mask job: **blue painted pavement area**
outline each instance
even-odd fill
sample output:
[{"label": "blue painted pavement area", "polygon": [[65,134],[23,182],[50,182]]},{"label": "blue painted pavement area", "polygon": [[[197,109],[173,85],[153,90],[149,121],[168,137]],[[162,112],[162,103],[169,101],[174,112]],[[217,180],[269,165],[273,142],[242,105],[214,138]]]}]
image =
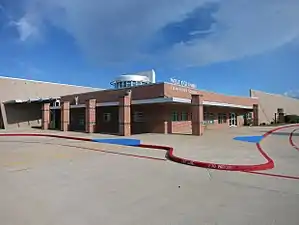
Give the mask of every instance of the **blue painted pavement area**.
[{"label": "blue painted pavement area", "polygon": [[258,143],[262,140],[263,136],[240,136],[233,138],[234,140],[247,142],[254,143]]},{"label": "blue painted pavement area", "polygon": [[133,139],[121,138],[117,138],[115,139],[92,139],[93,142],[103,143],[112,144],[128,146],[139,146],[141,142],[139,139]]}]

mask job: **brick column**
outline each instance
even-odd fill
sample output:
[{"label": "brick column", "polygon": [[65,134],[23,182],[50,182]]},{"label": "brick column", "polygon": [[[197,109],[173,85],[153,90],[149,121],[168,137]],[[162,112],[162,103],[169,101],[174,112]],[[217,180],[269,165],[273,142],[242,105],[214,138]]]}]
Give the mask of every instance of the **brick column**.
[{"label": "brick column", "polygon": [[50,119],[50,103],[43,103],[42,108],[42,128],[43,130],[47,130],[49,129]]},{"label": "brick column", "polygon": [[122,136],[130,136],[131,134],[131,92],[130,92],[119,98],[119,134]]},{"label": "brick column", "polygon": [[191,99],[192,109],[192,135],[200,136],[203,135],[203,106],[201,98],[199,95],[192,95],[192,101]]},{"label": "brick column", "polygon": [[85,114],[85,131],[88,133],[94,133],[95,129],[96,121],[96,99],[90,99],[86,101]]},{"label": "brick column", "polygon": [[253,107],[253,124],[254,126],[258,126],[259,124],[259,108],[258,104],[254,104]]},{"label": "brick column", "polygon": [[70,102],[66,101],[67,102],[63,102],[61,106],[61,131],[67,131],[69,130],[70,118]]},{"label": "brick column", "polygon": [[170,113],[168,105],[166,105],[161,108],[161,114],[164,116],[162,117],[164,121],[163,124],[164,122],[164,132],[162,133],[167,134],[171,134],[172,132],[171,121],[172,123],[171,118],[171,113]]}]

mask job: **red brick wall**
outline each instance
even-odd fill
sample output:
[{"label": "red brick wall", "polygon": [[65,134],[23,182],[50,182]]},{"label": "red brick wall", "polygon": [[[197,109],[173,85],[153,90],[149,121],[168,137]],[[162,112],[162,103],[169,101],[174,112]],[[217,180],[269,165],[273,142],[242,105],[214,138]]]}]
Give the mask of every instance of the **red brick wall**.
[{"label": "red brick wall", "polygon": [[[192,108],[190,104],[145,104],[143,105],[131,105],[131,117],[134,111],[139,111],[144,113],[145,122],[139,123],[131,121],[132,127],[132,132],[142,132],[165,133],[169,132],[176,133],[189,133],[192,131],[191,118],[191,114]],[[232,96],[227,96],[210,92],[190,89],[169,84],[156,84],[152,85],[149,85],[129,88],[132,90],[131,95],[133,100],[138,100],[165,97],[174,97],[191,99],[191,94],[196,93],[202,95],[203,100],[207,101],[220,102],[240,105],[251,106],[257,103],[257,99],[251,98]],[[215,114],[214,124],[207,124],[204,129],[215,129],[224,128],[229,126],[228,113],[233,112],[242,115],[246,110],[234,108],[205,106],[204,110]],[[123,89],[119,90],[109,90],[79,94],[79,104],[85,104],[86,99],[97,98],[97,103],[108,102],[118,102],[120,96],[124,95],[127,89]],[[172,113],[175,109],[178,113],[186,112],[189,116],[188,121],[171,121]],[[227,122],[224,124],[218,124],[218,114],[219,112],[227,114]],[[73,102],[76,95],[63,96],[61,101],[68,101]],[[107,130],[106,124],[101,124],[97,123],[97,130]],[[243,126],[243,117],[239,115],[238,120],[238,125]],[[97,114],[99,117],[99,112],[103,109],[97,109],[98,113]],[[115,123],[112,127],[116,127]]]},{"label": "red brick wall", "polygon": [[172,123],[171,121],[172,127],[172,133],[184,133],[188,134],[192,133],[192,125],[191,121],[173,121]]},{"label": "red brick wall", "polygon": [[239,105],[251,106],[254,104],[258,104],[258,100],[254,98],[246,97],[235,96],[231,96],[215,93],[206,91],[198,90],[182,87],[176,85],[168,84],[166,83],[164,88],[165,90],[165,95],[169,97],[174,97],[191,99],[191,94],[198,94],[202,95],[203,100],[206,101],[218,102],[234,104]]},{"label": "red brick wall", "polygon": [[[129,89],[132,91],[132,100],[136,100],[147,99],[163,97],[164,95],[164,84],[157,84],[153,85],[149,85],[133,87],[125,89],[121,89],[115,90],[112,89],[108,90],[91,92],[80,94],[77,96],[79,96],[78,101],[79,104],[85,104],[86,100],[91,99],[97,99],[97,103],[110,102],[117,102],[119,101],[119,97],[124,95]],[[68,96],[64,96],[60,99],[63,101],[70,101],[72,105],[73,103],[74,105],[74,100],[77,95],[67,95]]]}]

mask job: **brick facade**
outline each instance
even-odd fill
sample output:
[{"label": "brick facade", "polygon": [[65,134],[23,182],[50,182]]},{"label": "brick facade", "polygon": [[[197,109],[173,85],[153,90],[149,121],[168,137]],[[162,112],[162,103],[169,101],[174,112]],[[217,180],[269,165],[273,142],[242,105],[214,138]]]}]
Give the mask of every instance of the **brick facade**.
[{"label": "brick facade", "polygon": [[86,101],[85,114],[85,131],[88,133],[93,133],[95,132],[96,122],[96,99],[90,99]]},{"label": "brick facade", "polygon": [[50,119],[50,103],[44,103],[42,106],[42,129],[47,130],[49,129]]},{"label": "brick facade", "polygon": [[[98,132],[118,134],[122,136],[130,136],[131,134],[146,133],[162,133],[166,134],[177,133],[181,133],[192,134],[198,136],[203,135],[204,130],[225,128],[231,125],[238,126],[242,126],[244,123],[243,115],[249,112],[257,112],[258,103],[257,99],[241,97],[220,95],[215,93],[211,93],[168,84],[151,84],[153,85],[140,86],[115,90],[109,90],[79,94],[78,97],[78,105],[73,105],[74,100],[77,95],[63,96],[61,110],[61,130],[66,131],[73,127],[79,127],[74,124],[69,123],[78,123],[74,119],[70,122],[70,111],[73,118],[78,118],[77,113],[82,112],[78,107],[85,107],[85,131],[89,133]],[[157,100],[170,99],[170,102],[159,103]],[[230,115],[233,115],[235,119],[233,123]],[[175,100],[179,102],[171,102]]]},{"label": "brick facade", "polygon": [[259,108],[258,104],[253,104],[253,124],[254,126],[258,126],[259,124]]},{"label": "brick facade", "polygon": [[119,101],[119,134],[122,136],[130,136],[131,134],[131,92],[127,92],[129,93],[126,93],[122,96],[120,96]]},{"label": "brick facade", "polygon": [[61,110],[61,131],[67,131],[69,130],[70,122],[70,102],[68,101],[64,101],[63,103],[62,101]]},{"label": "brick facade", "polygon": [[192,104],[192,119],[191,117],[192,125],[192,135],[201,136],[203,133],[203,102],[200,95],[196,94],[198,95],[192,95],[191,106]]}]

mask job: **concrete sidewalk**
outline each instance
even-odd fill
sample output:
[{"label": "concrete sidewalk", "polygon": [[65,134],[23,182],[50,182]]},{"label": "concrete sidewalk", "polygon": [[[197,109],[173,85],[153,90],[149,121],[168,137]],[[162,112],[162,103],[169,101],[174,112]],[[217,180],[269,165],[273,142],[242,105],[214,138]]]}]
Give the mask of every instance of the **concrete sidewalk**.
[{"label": "concrete sidewalk", "polygon": [[266,161],[261,155],[256,146],[255,143],[251,143],[233,140],[234,137],[238,136],[242,136],[263,135],[261,129],[249,128],[245,129],[239,128],[234,128],[224,131],[209,131],[205,132],[204,136],[199,137],[188,135],[167,135],[153,134],[135,135],[134,137],[141,139],[144,143],[170,146],[174,148],[174,154],[177,156],[192,160],[215,163],[232,164],[247,164],[249,165],[265,163]]},{"label": "concrete sidewalk", "polygon": [[[140,139],[143,144],[164,145],[174,147],[174,155],[191,160],[225,164],[244,164],[248,165],[261,164],[267,162],[258,150],[255,143],[246,142],[233,140],[234,137],[241,136],[259,136],[274,128],[275,127],[242,127],[238,128],[230,128],[223,130],[207,130],[203,136],[199,137],[198,136],[174,134],[170,135],[158,134],[147,134],[133,135],[127,138]],[[20,133],[24,132],[33,133],[46,133],[76,137],[99,138],[123,138],[119,136],[104,134],[90,134],[78,132],[63,132],[50,130],[46,131],[38,129],[27,129],[23,130],[9,130],[8,133]],[[132,147],[118,146],[111,146],[110,149],[122,149],[122,151],[130,153],[141,153],[145,155],[163,157],[165,156],[163,151],[158,152],[151,149],[135,149]],[[96,146],[99,147],[99,144],[89,143],[88,145]],[[86,143],[76,143],[80,145],[86,145]]]},{"label": "concrete sidewalk", "polygon": [[[36,225],[52,224],[67,225],[88,225],[109,224],[113,225],[168,224],[209,225],[219,224],[224,225],[256,224],[275,225],[281,224],[298,225],[299,221],[298,211],[299,205],[299,181],[238,172],[218,171],[183,165],[166,161],[149,160],[88,150],[84,148],[98,148],[111,151],[158,156],[162,157],[164,152],[159,151],[121,146],[58,139],[29,137],[24,138],[20,137],[9,138],[0,137],[0,178],[1,182],[0,191],[0,218],[1,224],[10,225],[21,225],[25,224]],[[233,137],[237,133],[253,135],[261,131],[255,130],[232,129],[224,133],[222,137],[215,132],[206,132],[206,136],[200,137],[169,135],[137,135],[132,137],[141,139],[148,143],[191,147],[198,148],[197,153],[202,153],[199,146],[205,143],[207,150],[211,152],[210,159],[220,159],[218,154],[211,155],[215,148],[207,149],[209,145],[219,147],[220,152],[226,150],[222,160],[229,159],[232,152],[228,146],[227,150],[223,145],[233,146],[236,142],[236,147],[243,142],[228,141],[225,137]],[[277,159],[284,159],[278,163],[281,172],[285,165],[292,164],[292,172],[298,171],[298,159],[293,156],[299,152],[291,148],[279,149],[287,144],[285,135],[274,135],[262,144]],[[241,161],[242,153],[235,160]],[[202,158],[201,154],[197,154],[193,157]],[[210,140],[219,139],[208,145]],[[69,132],[72,136],[81,134]],[[93,135],[98,138],[102,135]],[[251,144],[255,153],[254,145]]]}]

